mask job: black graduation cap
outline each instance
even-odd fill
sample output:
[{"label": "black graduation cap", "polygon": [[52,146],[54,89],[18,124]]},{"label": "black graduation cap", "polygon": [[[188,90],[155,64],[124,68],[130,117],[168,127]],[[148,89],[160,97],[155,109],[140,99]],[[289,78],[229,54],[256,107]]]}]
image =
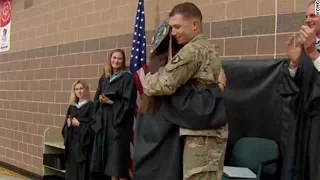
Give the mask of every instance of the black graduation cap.
[{"label": "black graduation cap", "polygon": [[153,38],[152,36],[151,49],[151,53],[155,52],[161,44],[162,45],[167,46],[169,42],[169,40],[168,36],[170,31],[169,20],[170,19],[166,18],[155,31]]}]

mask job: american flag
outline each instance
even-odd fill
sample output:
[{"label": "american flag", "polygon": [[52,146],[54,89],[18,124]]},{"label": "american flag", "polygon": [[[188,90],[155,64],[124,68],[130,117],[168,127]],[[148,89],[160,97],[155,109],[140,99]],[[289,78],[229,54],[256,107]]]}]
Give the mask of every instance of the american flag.
[{"label": "american flag", "polygon": [[[143,89],[141,83],[141,82],[144,78],[147,71],[146,62],[146,47],[145,26],[145,21],[144,2],[143,0],[139,0],[138,3],[137,11],[136,15],[134,31],[133,38],[131,55],[130,66],[130,70],[133,75],[136,82],[137,88],[137,98],[135,110],[135,118],[137,117],[138,107],[139,109],[141,98],[141,94],[143,93]],[[134,129],[133,127],[131,138],[130,148],[131,152],[131,160],[134,159],[133,158],[134,136]],[[132,178],[132,161],[131,162],[130,170],[130,174]]]}]

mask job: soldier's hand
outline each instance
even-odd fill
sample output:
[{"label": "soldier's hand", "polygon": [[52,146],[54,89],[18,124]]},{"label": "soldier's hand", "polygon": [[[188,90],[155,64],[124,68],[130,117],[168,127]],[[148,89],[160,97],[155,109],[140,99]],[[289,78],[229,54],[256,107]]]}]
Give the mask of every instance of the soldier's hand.
[{"label": "soldier's hand", "polygon": [[290,64],[289,68],[293,69],[298,66],[300,60],[300,56],[302,51],[302,43],[300,39],[298,38],[297,42],[294,41],[294,35],[291,35],[288,39],[286,43],[286,53],[290,60]]},{"label": "soldier's hand", "polygon": [[226,87],[227,79],[223,68],[221,68],[220,73],[218,79],[218,84],[222,92],[224,91]]}]

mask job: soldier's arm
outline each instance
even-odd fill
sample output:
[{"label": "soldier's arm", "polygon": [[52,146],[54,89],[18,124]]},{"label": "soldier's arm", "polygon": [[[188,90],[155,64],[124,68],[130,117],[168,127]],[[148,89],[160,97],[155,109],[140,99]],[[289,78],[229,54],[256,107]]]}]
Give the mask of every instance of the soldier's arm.
[{"label": "soldier's arm", "polygon": [[150,73],[146,75],[142,83],[144,92],[147,96],[157,96],[170,95],[174,93],[179,87],[187,82],[198,70],[200,66],[200,62],[197,59],[200,49],[187,44],[185,47],[181,49],[179,53],[169,62],[165,66],[160,68],[157,72],[151,75]]}]

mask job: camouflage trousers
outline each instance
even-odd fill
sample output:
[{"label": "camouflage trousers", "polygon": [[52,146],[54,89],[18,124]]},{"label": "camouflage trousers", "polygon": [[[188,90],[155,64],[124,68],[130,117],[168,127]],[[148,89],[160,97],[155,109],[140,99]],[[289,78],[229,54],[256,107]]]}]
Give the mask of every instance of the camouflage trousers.
[{"label": "camouflage trousers", "polygon": [[227,139],[217,137],[203,136],[185,136],[184,150],[183,157],[183,180],[221,180],[223,174],[223,170],[225,154],[227,142]]}]

